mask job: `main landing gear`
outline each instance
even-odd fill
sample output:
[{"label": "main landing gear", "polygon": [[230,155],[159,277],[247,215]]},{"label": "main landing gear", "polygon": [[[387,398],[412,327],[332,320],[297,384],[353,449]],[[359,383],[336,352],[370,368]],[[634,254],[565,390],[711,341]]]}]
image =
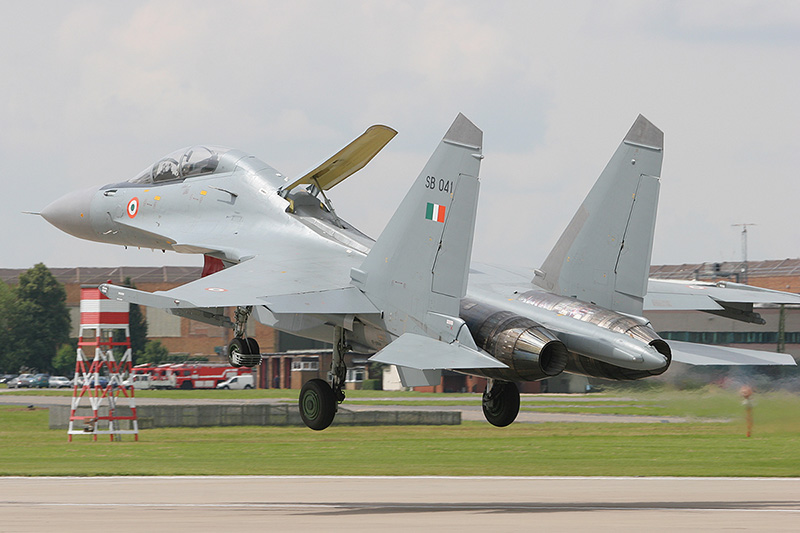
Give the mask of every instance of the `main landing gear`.
[{"label": "main landing gear", "polygon": [[344,356],[351,347],[346,344],[343,327],[335,327],[332,363],[327,382],[321,379],[313,379],[309,381],[302,387],[299,398],[299,409],[302,420],[308,427],[314,430],[322,430],[330,426],[338,408],[338,404],[343,402],[345,398],[344,387],[347,371]]},{"label": "main landing gear", "polygon": [[514,421],[518,414],[520,406],[520,397],[518,389],[515,383],[493,380],[489,380],[486,391],[483,393],[482,402],[483,412],[488,422],[497,427],[506,427]]},{"label": "main landing gear", "polygon": [[251,368],[259,365],[261,361],[261,357],[259,345],[254,338],[245,337],[246,325],[248,319],[252,311],[252,306],[246,307],[238,307],[235,313],[235,318],[236,322],[235,329],[234,338],[227,347],[226,352],[229,363],[235,367],[247,367]]}]

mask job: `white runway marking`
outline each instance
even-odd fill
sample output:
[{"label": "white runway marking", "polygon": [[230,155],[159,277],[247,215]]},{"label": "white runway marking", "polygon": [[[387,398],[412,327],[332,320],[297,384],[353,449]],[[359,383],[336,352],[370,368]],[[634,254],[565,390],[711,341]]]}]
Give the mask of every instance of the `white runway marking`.
[{"label": "white runway marking", "polygon": [[683,507],[678,505],[668,506],[618,506],[554,505],[518,504],[513,505],[493,504],[407,504],[319,503],[262,503],[254,502],[222,503],[124,503],[68,503],[0,501],[0,508],[21,505],[37,507],[72,507],[84,509],[99,508],[120,508],[179,509],[203,508],[214,509],[234,509],[294,510],[321,510],[406,511],[427,512],[456,511],[561,511],[565,512],[576,511],[669,511],[692,512],[747,512],[770,513],[800,513],[800,508],[794,509],[731,508],[719,507]]}]

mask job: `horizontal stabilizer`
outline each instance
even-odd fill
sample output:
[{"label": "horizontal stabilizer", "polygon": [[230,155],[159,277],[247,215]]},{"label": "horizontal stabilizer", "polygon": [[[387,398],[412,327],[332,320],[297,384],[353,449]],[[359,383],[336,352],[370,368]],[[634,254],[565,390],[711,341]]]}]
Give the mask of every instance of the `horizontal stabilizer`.
[{"label": "horizontal stabilizer", "polygon": [[[645,301],[645,309],[649,310],[664,309],[688,310],[719,309],[715,302],[766,304],[800,304],[800,295],[730,282],[711,282],[680,280],[668,280],[650,279],[648,283],[648,289]],[[704,303],[709,307],[698,307]]]},{"label": "horizontal stabilizer", "polygon": [[766,323],[754,309],[755,304],[800,304],[800,295],[729,282],[711,282],[676,280],[663,280],[649,279],[648,290],[644,302],[644,311],[661,310],[698,310],[740,321],[759,324]]},{"label": "horizontal stabilizer", "polygon": [[283,189],[285,191],[289,191],[301,185],[314,185],[323,190],[328,190],[363,168],[398,132],[391,128],[381,125],[373,125],[360,136],[327,160]]},{"label": "horizontal stabilizer", "polygon": [[707,345],[668,340],[672,355],[672,361],[694,365],[776,365],[795,366],[796,362],[790,354],[777,353],[721,346]]},{"label": "horizontal stabilizer", "polygon": [[412,387],[435,386],[441,383],[442,370],[419,370],[407,367],[397,366],[398,373],[400,377],[403,387]]},{"label": "horizontal stabilizer", "polygon": [[407,367],[419,370],[459,369],[494,368],[509,368],[505,364],[492,357],[457,343],[448,344],[429,337],[406,332],[368,360],[373,361]]}]

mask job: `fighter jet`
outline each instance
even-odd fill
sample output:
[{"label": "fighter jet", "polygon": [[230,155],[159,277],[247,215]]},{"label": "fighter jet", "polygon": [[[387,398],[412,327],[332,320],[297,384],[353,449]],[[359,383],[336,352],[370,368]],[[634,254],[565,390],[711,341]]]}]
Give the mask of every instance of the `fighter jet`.
[{"label": "fighter jet", "polygon": [[[69,194],[47,206],[41,213],[49,223],[77,237],[105,243],[199,254],[205,258],[202,278],[168,291],[149,293],[105,283],[100,289],[109,298],[164,309],[176,315],[235,329],[227,354],[231,364],[252,367],[262,361],[257,341],[244,335],[250,318],[281,331],[334,343],[328,380],[312,379],[300,390],[299,409],[305,424],[318,431],[329,426],[345,396],[346,352],[370,354],[370,360],[395,365],[405,386],[436,385],[445,369],[489,378],[482,407],[488,422],[501,427],[512,423],[520,410],[517,382],[540,380],[565,372],[616,380],[635,380],[662,374],[674,360],[700,364],[795,364],[790,356],[666,341],[655,332],[644,315],[662,162],[663,133],[642,116],[638,117],[544,263],[536,271],[470,263],[479,193],[483,132],[463,115],[457,116],[378,239],[374,241],[337,215],[327,192],[367,164],[397,133],[391,128],[377,124],[307,174],[293,180],[253,156],[237,150],[207,145],[182,149],[159,160],[131,179]],[[800,303],[798,296],[772,292],[687,284],[657,283],[650,306],[734,313],[753,320],[752,302]]]}]

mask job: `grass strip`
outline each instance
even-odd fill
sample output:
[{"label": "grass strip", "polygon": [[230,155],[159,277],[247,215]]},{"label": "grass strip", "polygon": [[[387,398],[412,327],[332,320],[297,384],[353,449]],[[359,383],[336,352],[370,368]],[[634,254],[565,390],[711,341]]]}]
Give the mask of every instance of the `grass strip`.
[{"label": "grass strip", "polygon": [[268,427],[178,428],[143,430],[138,443],[128,436],[121,442],[77,436],[68,444],[66,432],[47,429],[47,410],[0,405],[0,448],[4,460],[0,464],[1,475],[221,475],[230,474],[297,475],[531,475],[684,476],[800,476],[800,400],[797,396],[776,394],[758,397],[755,408],[755,430],[752,437],[745,438],[741,404],[734,393],[692,394],[678,393],[644,396],[642,402],[658,402],[657,413],[732,419],[732,423],[643,424],[569,424],[565,423],[517,424],[497,429],[485,423],[469,422],[459,426],[332,427],[320,433],[303,428]]}]

